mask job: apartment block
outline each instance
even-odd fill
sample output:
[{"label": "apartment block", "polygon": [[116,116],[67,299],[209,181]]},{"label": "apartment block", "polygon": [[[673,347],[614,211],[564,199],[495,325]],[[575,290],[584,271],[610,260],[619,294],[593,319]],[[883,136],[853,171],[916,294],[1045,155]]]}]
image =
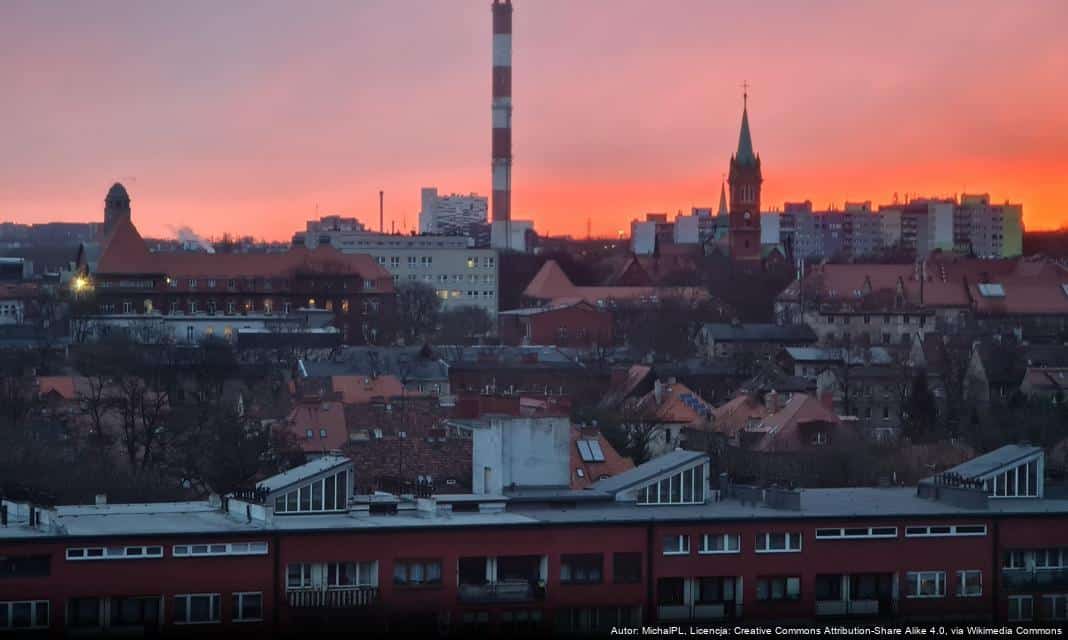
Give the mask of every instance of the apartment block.
[{"label": "apartment block", "polygon": [[449,633],[596,632],[622,625],[800,620],[1003,623],[1056,625],[1068,618],[1068,500],[1045,491],[1043,452],[1036,448],[1010,444],[910,487],[787,490],[738,485],[713,475],[707,454],[677,450],[578,490],[555,488],[485,494],[437,493],[431,483],[421,483],[408,494],[356,494],[359,471],[348,458],[328,455],[218,499],[156,504],[111,504],[101,495],[95,505],[54,506],[4,499],[0,511],[0,629],[47,634],[208,631],[265,635],[297,630],[351,629]]},{"label": "apartment block", "polygon": [[487,248],[475,248],[471,238],[461,236],[381,234],[354,228],[345,230],[321,225],[313,232],[314,221],[308,221],[308,231],[294,234],[293,245],[311,248],[324,244],[332,246],[343,253],[368,255],[391,275],[396,286],[408,282],[421,282],[434,288],[441,299],[443,311],[465,306],[476,306],[484,309],[495,319],[498,307],[498,251]]}]

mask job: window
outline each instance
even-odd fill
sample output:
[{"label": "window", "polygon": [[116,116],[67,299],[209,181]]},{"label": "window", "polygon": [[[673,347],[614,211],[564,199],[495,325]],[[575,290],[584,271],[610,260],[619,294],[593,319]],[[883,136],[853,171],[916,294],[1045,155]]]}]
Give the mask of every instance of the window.
[{"label": "window", "polygon": [[688,535],[681,534],[679,535],[665,536],[663,539],[663,555],[687,555],[690,551],[690,540]]},{"label": "window", "polygon": [[906,597],[911,598],[937,598],[945,596],[945,572],[937,571],[926,571],[924,572],[908,572],[906,575]]},{"label": "window", "polygon": [[233,593],[233,601],[232,614],[234,622],[242,622],[261,621],[263,618],[263,600],[261,592]]},{"label": "window", "polygon": [[0,580],[7,578],[30,577],[41,577],[50,575],[50,565],[51,557],[47,555],[29,555],[25,556],[0,556]]},{"label": "window", "polygon": [[[348,489],[348,470],[343,470],[337,473],[314,481],[308,485],[292,490],[282,495],[276,496],[274,512],[278,514],[308,512],[316,512],[342,510],[347,507]],[[310,440],[314,439],[315,431],[307,428],[305,436]]]},{"label": "window", "polygon": [[705,533],[702,537],[701,547],[699,553],[704,554],[729,553],[738,553],[740,550],[740,535],[736,534],[723,534],[717,533],[711,534]]},{"label": "window", "polygon": [[102,626],[102,603],[100,599],[96,598],[71,598],[68,602],[68,608],[66,622],[67,626],[76,629],[99,628]]},{"label": "window", "polygon": [[70,561],[93,560],[140,559],[163,558],[163,551],[161,546],[119,546],[115,547],[90,547],[66,548],[66,559]]},{"label": "window", "polygon": [[0,630],[47,629],[50,624],[50,603],[46,600],[34,600],[30,601],[14,601],[0,602]]},{"label": "window", "polygon": [[1008,621],[1029,621],[1033,619],[1033,597],[1029,595],[1024,596],[1009,596],[1008,601]]},{"label": "window", "polygon": [[637,552],[622,552],[613,554],[613,581],[618,584],[623,584],[640,583],[642,576],[642,554]]},{"label": "window", "polygon": [[109,611],[109,627],[138,627],[143,628],[158,627],[160,618],[160,597],[115,597],[111,599]]},{"label": "window", "polygon": [[195,624],[216,623],[220,622],[220,594],[196,594],[176,595],[174,601],[174,624]]},{"label": "window", "polygon": [[957,597],[980,597],[982,594],[982,572],[979,570],[963,570],[957,572]]},{"label": "window", "polygon": [[934,537],[957,536],[986,536],[986,525],[950,525],[948,526],[914,526],[906,527],[905,532],[905,537]]},{"label": "window", "polygon": [[441,584],[441,575],[442,565],[440,560],[399,560],[394,562],[394,584],[400,586],[413,586],[436,585]]},{"label": "window", "polygon": [[268,541],[254,541],[252,542],[226,543],[188,545],[173,545],[171,554],[175,557],[229,556],[234,555],[266,555],[268,551]]},{"label": "window", "polygon": [[883,538],[896,538],[898,531],[896,527],[864,527],[862,528],[824,528],[816,529],[816,539],[844,539]]},{"label": "window", "polygon": [[658,604],[662,606],[678,606],[685,604],[685,587],[683,578],[660,578],[657,584]]},{"label": "window", "polygon": [[1046,620],[1068,620],[1068,594],[1043,595],[1042,608],[1042,617]]},{"label": "window", "polygon": [[599,440],[593,440],[581,439],[577,441],[577,446],[581,457],[584,462],[603,462],[605,459]]},{"label": "window", "polygon": [[1027,463],[1019,465],[999,474],[992,479],[987,480],[987,487],[992,497],[1037,497],[1039,489],[1039,480],[1037,476],[1037,460],[1033,460]]},{"label": "window", "polygon": [[652,483],[637,490],[636,495],[637,503],[642,505],[659,504],[699,504],[704,502],[705,496],[705,475],[707,465],[702,464],[685,470],[679,473]]},{"label": "window", "polygon": [[304,563],[298,564],[291,564],[287,566],[286,585],[287,589],[296,589],[311,587],[311,569],[312,565]]},{"label": "window", "polygon": [[359,562],[327,563],[327,586],[334,587],[357,586],[375,586],[377,582],[377,562],[372,561]]},{"label": "window", "polygon": [[696,589],[695,600],[697,604],[716,604],[735,601],[735,577],[700,577],[696,579]]},{"label": "window", "polygon": [[1045,569],[1059,569],[1068,567],[1068,548],[1050,548],[1046,549],[1039,549],[1032,552],[1034,559],[1034,564],[1036,568]]},{"label": "window", "polygon": [[800,577],[758,577],[757,582],[757,600],[767,601],[798,600],[800,597]]},{"label": "window", "polygon": [[561,556],[560,573],[560,581],[564,584],[600,584],[603,579],[603,554],[566,554]]},{"label": "window", "polygon": [[842,600],[842,576],[833,574],[818,574],[815,579],[814,588],[816,601],[838,601]]},{"label": "window", "polygon": [[788,552],[797,552],[801,550],[801,533],[793,532],[788,533],[780,532],[771,532],[767,533],[758,533],[756,539],[756,552],[761,553]]}]

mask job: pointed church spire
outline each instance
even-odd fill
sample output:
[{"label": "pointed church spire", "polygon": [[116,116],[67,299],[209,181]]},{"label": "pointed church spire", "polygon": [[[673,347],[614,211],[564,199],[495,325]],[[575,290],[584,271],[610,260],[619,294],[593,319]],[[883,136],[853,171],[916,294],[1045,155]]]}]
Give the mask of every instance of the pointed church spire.
[{"label": "pointed church spire", "polygon": [[729,210],[727,204],[726,196],[725,191],[725,183],[721,183],[721,192],[717,214],[719,216],[728,216]]},{"label": "pointed church spire", "polygon": [[747,96],[748,82],[743,85],[745,91],[743,94],[743,114],[738,146],[735,158],[739,165],[750,166],[756,163],[756,159],[753,148],[748,120],[747,109]]}]

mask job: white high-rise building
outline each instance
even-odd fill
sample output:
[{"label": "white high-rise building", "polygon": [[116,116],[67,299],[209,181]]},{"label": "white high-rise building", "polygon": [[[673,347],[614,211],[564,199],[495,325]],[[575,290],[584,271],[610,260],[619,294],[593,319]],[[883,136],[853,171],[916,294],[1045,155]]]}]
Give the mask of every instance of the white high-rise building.
[{"label": "white high-rise building", "polygon": [[472,193],[468,195],[452,194],[440,197],[436,188],[430,187],[421,189],[421,210],[419,216],[420,233],[452,235],[460,233],[471,224],[486,224],[488,215],[488,198]]}]

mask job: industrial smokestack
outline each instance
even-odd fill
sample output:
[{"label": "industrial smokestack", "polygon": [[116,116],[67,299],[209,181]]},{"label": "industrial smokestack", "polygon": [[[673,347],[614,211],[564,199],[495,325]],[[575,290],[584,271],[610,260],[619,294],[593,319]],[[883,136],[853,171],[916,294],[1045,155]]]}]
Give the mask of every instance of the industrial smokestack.
[{"label": "industrial smokestack", "polygon": [[492,6],[493,21],[492,118],[492,187],[493,191],[492,214],[493,221],[509,221],[511,216],[510,203],[511,170],[512,156],[511,152],[512,76],[511,64],[512,38],[512,0],[494,0]]}]

